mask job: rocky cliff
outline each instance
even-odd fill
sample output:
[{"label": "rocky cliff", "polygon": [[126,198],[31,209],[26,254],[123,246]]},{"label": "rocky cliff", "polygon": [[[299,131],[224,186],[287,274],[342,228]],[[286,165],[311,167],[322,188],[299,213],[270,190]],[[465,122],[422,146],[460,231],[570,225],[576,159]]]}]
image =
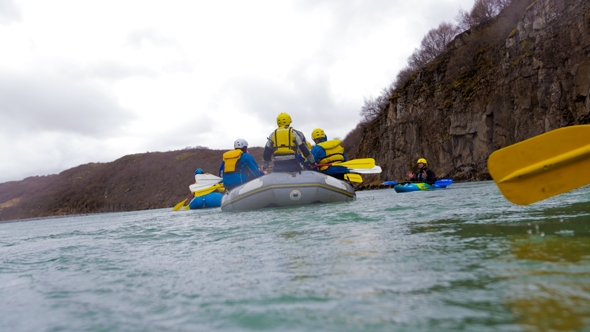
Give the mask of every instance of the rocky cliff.
[{"label": "rocky cliff", "polygon": [[458,36],[444,53],[393,92],[386,110],[366,126],[356,157],[373,157],[383,169],[380,179],[374,179],[374,186],[382,180],[401,180],[419,157],[427,158],[431,167],[439,177],[452,177],[456,180],[475,180],[490,179],[486,163],[488,156],[495,150],[559,127],[590,123],[590,0],[514,0],[493,22]]}]

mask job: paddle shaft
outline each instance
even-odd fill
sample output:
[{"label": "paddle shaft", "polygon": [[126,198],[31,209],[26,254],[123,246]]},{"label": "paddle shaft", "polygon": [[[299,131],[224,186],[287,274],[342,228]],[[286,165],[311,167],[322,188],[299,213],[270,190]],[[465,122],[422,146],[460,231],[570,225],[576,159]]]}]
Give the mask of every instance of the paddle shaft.
[{"label": "paddle shaft", "polygon": [[188,197],[178,203],[173,207],[173,211],[176,211],[182,208],[182,207],[187,200],[193,196],[192,192]]}]

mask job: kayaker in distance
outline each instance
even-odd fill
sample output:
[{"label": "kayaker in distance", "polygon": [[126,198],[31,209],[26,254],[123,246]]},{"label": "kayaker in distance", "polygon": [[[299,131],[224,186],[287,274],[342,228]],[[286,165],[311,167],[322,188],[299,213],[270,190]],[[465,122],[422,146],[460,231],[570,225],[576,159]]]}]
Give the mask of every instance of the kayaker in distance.
[{"label": "kayaker in distance", "polygon": [[259,170],[259,167],[255,160],[247,151],[248,144],[246,140],[242,139],[237,139],[234,143],[234,150],[227,151],[223,155],[223,161],[220,167],[219,176],[223,178],[224,187],[228,190],[261,176],[265,174],[265,173]]},{"label": "kayaker in distance", "polygon": [[298,149],[302,154],[312,165],[315,164],[315,160],[311,154],[306,144],[305,136],[300,132],[291,127],[292,120],[289,114],[285,113],[280,113],[276,119],[278,128],[269,135],[263,154],[263,170],[267,170],[272,156],[274,160],[273,172],[296,172],[305,169],[303,162],[298,158]]},{"label": "kayaker in distance", "polygon": [[430,184],[434,183],[437,179],[435,174],[432,170],[427,167],[428,164],[426,158],[421,158],[417,160],[418,167],[418,171],[414,173],[414,172],[409,171],[407,175],[409,177],[411,182],[425,182]]},{"label": "kayaker in distance", "polygon": [[[316,145],[311,150],[312,155],[318,164],[329,164],[335,162],[343,162],[348,160],[344,152],[344,148],[340,145],[341,141],[335,139],[331,140],[327,140],[327,136],[322,128],[317,128],[312,131],[311,136]],[[341,166],[319,166],[318,170],[326,174],[339,179],[344,180],[344,175],[348,172],[348,168]]]}]

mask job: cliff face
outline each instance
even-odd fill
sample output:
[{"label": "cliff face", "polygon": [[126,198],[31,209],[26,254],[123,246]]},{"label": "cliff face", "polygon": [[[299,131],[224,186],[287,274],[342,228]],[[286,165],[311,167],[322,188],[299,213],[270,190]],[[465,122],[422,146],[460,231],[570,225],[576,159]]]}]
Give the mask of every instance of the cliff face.
[{"label": "cliff face", "polygon": [[452,177],[456,180],[475,180],[490,179],[486,163],[488,156],[495,150],[556,128],[570,125],[590,123],[590,0],[514,0],[495,20],[484,27],[463,33],[455,39],[447,52],[439,57],[393,93],[387,109],[366,126],[357,157],[373,157],[383,169],[381,178],[374,181],[373,186],[382,180],[402,180],[419,157],[425,157],[439,177]]}]

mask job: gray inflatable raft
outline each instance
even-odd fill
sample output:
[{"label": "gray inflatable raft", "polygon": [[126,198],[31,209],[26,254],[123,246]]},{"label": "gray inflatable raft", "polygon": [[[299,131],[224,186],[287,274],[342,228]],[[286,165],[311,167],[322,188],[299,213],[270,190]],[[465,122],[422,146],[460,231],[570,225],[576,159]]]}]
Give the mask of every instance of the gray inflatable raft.
[{"label": "gray inflatable raft", "polygon": [[275,207],[298,206],[311,204],[350,201],[356,198],[354,188],[349,183],[315,171],[303,171],[294,173],[272,173],[253,180],[233,189],[222,197],[221,206],[222,211],[238,211],[255,210],[264,208]]}]

